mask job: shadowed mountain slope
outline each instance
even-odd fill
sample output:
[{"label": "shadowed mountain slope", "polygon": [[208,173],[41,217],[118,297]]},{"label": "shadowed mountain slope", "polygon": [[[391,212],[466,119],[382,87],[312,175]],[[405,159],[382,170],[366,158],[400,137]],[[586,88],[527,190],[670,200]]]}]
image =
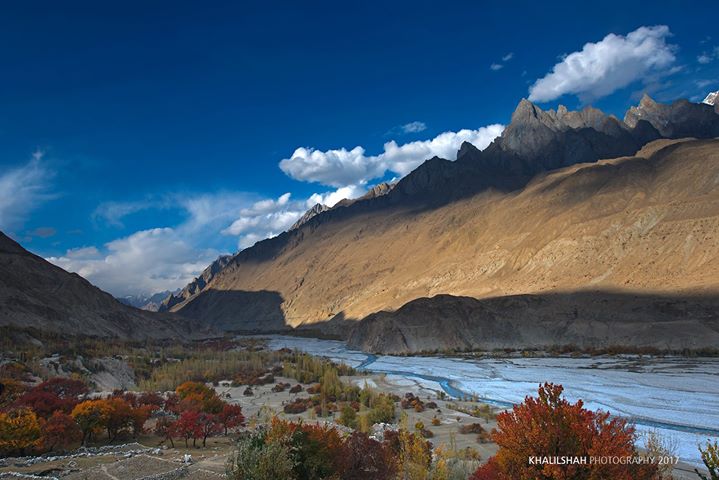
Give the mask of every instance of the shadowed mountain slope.
[{"label": "shadowed mountain slope", "polygon": [[77,274],[72,274],[27,251],[0,231],[0,325],[22,329],[33,328],[43,332],[129,339],[164,338],[180,338],[189,334],[190,329],[184,320],[174,315],[146,312],[120,303],[109,294],[95,287]]}]

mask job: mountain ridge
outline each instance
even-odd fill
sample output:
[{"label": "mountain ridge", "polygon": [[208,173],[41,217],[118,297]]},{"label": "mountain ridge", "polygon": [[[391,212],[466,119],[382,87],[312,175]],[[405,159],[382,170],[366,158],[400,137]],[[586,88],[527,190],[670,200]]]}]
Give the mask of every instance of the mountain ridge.
[{"label": "mountain ridge", "polygon": [[[712,135],[719,126],[719,118],[710,106],[680,101],[666,107],[654,107],[646,99],[629,125],[590,107],[574,113],[563,107],[545,111],[525,100],[521,101],[508,128],[483,152],[468,144],[461,146],[456,162],[433,157],[402,179],[386,194],[322,212],[298,228],[239,252],[220,270],[200,293],[183,299],[172,310],[221,328],[242,327],[230,318],[243,310],[262,311],[254,302],[264,297],[242,294],[236,308],[221,303],[220,298],[232,298],[229,292],[273,292],[271,311],[282,316],[286,327],[319,326],[358,321],[378,311],[398,309],[414,299],[440,294],[478,297],[514,295],[581,286],[588,282],[604,288],[702,288],[699,281],[677,280],[659,281],[663,274],[653,267],[634,280],[615,253],[593,243],[582,246],[582,226],[597,222],[606,230],[628,235],[630,250],[642,244],[638,234],[645,223],[653,229],[664,221],[638,202],[636,217],[617,212],[618,226],[602,225],[589,205],[613,212],[621,203],[652,197],[647,181],[659,174],[667,185],[655,188],[680,188],[676,201],[699,202],[687,194],[702,177],[698,160],[689,162],[693,176],[683,175],[673,153],[678,150],[715,168],[715,141],[661,140],[660,126],[669,137],[684,133],[696,117],[697,137]],[[574,264],[562,271],[564,279],[550,268],[552,256],[571,263],[561,250],[583,246],[575,253]],[[673,177],[652,171],[651,164],[670,155]],[[651,265],[657,253],[651,250],[630,255]],[[568,217],[561,228],[543,232],[558,217]],[[527,277],[522,271],[530,266],[542,273],[536,278]],[[563,229],[573,231],[578,237],[559,240]],[[687,220],[671,238],[684,234],[691,226]],[[670,210],[670,200],[662,195],[661,208]],[[602,190],[602,185],[615,189],[612,196]],[[630,217],[641,226],[623,225]],[[213,295],[213,302],[198,300],[204,295]],[[703,263],[693,274],[706,274]],[[539,257],[548,255],[543,264],[536,264]],[[503,214],[514,220],[508,223],[500,218]]]}]

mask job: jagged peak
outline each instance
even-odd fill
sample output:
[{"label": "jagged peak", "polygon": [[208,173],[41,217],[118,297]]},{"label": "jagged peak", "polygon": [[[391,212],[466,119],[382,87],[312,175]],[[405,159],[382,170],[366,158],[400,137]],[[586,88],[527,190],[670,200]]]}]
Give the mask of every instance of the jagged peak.
[{"label": "jagged peak", "polygon": [[543,113],[542,109],[538,107],[533,103],[526,98],[522,98],[515,109],[512,115],[511,120],[514,124],[515,121],[524,121],[530,118],[536,118],[541,113]]}]

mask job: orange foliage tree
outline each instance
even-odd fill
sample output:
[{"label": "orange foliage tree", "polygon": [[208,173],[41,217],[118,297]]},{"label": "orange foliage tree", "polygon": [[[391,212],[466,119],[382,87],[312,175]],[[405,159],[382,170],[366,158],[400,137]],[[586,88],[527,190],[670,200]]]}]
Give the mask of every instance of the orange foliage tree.
[{"label": "orange foliage tree", "polygon": [[49,419],[42,421],[42,445],[44,450],[51,451],[57,448],[66,449],[72,445],[82,440],[82,431],[78,425],[71,416],[63,412],[57,411],[51,415]]},{"label": "orange foliage tree", "polygon": [[[539,387],[538,397],[526,397],[524,403],[515,406],[513,410],[499,414],[497,418],[497,430],[492,435],[499,448],[495,458],[476,472],[473,478],[486,480],[573,479],[649,480],[656,477],[656,466],[623,462],[592,462],[590,458],[636,458],[638,454],[633,444],[636,438],[634,429],[623,419],[610,417],[608,413],[591,411],[584,408],[581,399],[573,404],[562,397],[563,386],[547,383]],[[548,461],[529,461],[546,457]],[[583,464],[573,459],[586,459]]]}]

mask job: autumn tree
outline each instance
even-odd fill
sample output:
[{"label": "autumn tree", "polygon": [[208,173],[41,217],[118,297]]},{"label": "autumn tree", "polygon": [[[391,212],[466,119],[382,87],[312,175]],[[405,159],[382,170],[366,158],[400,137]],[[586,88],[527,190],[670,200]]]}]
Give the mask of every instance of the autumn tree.
[{"label": "autumn tree", "polygon": [[56,411],[46,420],[42,422],[42,445],[44,450],[52,451],[56,448],[66,449],[82,440],[83,435],[81,429],[71,416],[61,411]]},{"label": "autumn tree", "polygon": [[[589,457],[634,457],[637,453],[633,443],[636,439],[634,429],[623,419],[610,417],[608,413],[591,411],[584,408],[581,400],[571,403],[562,397],[563,386],[548,383],[540,386],[537,397],[526,397],[524,402],[497,416],[497,431],[492,435],[499,448],[497,455],[490,467],[481,467],[479,472],[487,479],[490,469],[499,470],[498,479],[569,479],[578,480],[606,478],[616,480],[648,480],[656,476],[656,467],[652,465],[590,463]],[[550,462],[531,463],[527,459],[543,457],[587,458],[586,464]]]},{"label": "autumn tree", "polygon": [[60,377],[54,377],[34,387],[35,390],[53,393],[62,399],[77,399],[82,396],[87,394],[89,390],[86,384],[82,380]]},{"label": "autumn tree", "polygon": [[202,439],[202,446],[205,447],[207,438],[222,432],[223,431],[223,427],[216,414],[201,412],[198,418],[198,422],[200,426],[200,431]]},{"label": "autumn tree", "polygon": [[56,393],[35,389],[31,389],[18,398],[14,405],[17,408],[28,408],[34,411],[40,417],[45,418],[49,418],[53,413],[57,411],[69,413],[77,402],[72,403],[72,400],[67,400],[61,399]]},{"label": "autumn tree", "polygon": [[110,407],[105,400],[87,400],[78,404],[72,411],[71,415],[82,431],[82,444],[85,445],[88,440],[96,433],[106,427],[106,423],[110,415]]},{"label": "autumn tree", "polygon": [[222,426],[224,430],[224,434],[227,435],[229,430],[243,425],[245,420],[240,405],[225,403],[221,411],[217,416],[219,422]]},{"label": "autumn tree", "polygon": [[8,412],[0,412],[0,450],[9,453],[19,453],[22,457],[29,448],[38,446],[41,435],[41,427],[38,419],[34,412],[27,408],[21,408],[12,410]]},{"label": "autumn tree", "polygon": [[155,405],[139,405],[139,406],[132,408],[130,412],[130,424],[132,431],[133,438],[136,438],[144,432],[144,427],[146,423],[155,409]]},{"label": "autumn tree", "polygon": [[187,448],[189,439],[193,439],[193,446],[196,446],[196,440],[203,435],[200,417],[200,412],[191,410],[187,410],[182,413],[174,424],[172,431],[172,435],[184,439]]},{"label": "autumn tree", "polygon": [[122,398],[116,397],[103,400],[109,408],[107,417],[105,421],[105,427],[110,441],[114,441],[121,432],[129,430],[132,423],[132,407]]},{"label": "autumn tree", "polygon": [[719,480],[719,443],[715,441],[714,443],[708,441],[704,449],[699,448],[702,460],[709,473],[709,477],[695,469],[695,471],[702,480]]},{"label": "autumn tree", "polygon": [[163,439],[163,441],[168,440],[174,449],[174,440],[173,438],[176,434],[175,419],[168,417],[161,417],[156,422],[154,431],[156,435],[157,435]]},{"label": "autumn tree", "polygon": [[340,459],[341,479],[346,480],[389,480],[395,478],[397,465],[396,461],[389,448],[373,439],[364,433],[355,431],[345,440]]}]

